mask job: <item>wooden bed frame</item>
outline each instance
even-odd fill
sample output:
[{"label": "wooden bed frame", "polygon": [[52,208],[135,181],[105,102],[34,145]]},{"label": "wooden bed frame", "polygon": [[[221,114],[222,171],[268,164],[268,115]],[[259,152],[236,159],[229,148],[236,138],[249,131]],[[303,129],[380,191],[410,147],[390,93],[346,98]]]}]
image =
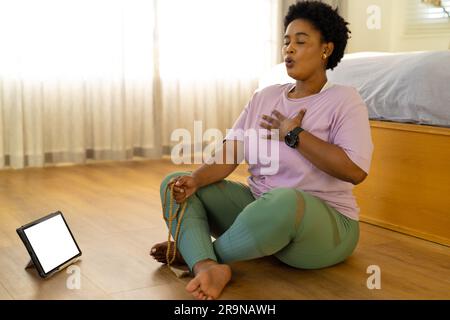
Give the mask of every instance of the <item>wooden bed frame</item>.
[{"label": "wooden bed frame", "polygon": [[450,128],[379,121],[370,121],[374,146],[374,150],[371,169],[367,178],[362,184],[355,187],[355,194],[361,209],[360,216],[361,221],[370,223],[449,246],[450,246]]}]

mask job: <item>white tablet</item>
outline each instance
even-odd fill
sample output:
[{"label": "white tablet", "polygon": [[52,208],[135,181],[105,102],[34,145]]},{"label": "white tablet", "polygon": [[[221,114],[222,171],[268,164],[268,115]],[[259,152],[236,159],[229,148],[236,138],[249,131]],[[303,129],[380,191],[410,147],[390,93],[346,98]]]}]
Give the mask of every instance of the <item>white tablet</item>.
[{"label": "white tablet", "polygon": [[58,271],[66,267],[81,256],[81,251],[61,212],[58,211],[23,226],[16,230],[23,242],[30,255],[31,259],[30,264],[31,262],[38,271],[41,277],[46,278]]}]

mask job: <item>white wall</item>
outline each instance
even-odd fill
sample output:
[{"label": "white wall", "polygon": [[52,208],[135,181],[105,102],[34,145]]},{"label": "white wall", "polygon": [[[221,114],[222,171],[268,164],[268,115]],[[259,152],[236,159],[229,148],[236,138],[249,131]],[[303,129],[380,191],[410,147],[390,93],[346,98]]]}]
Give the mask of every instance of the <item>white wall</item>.
[{"label": "white wall", "polygon": [[[404,30],[406,10],[406,0],[326,0],[325,2],[339,6],[339,11],[344,18],[350,23],[349,27],[352,32],[346,52],[375,51],[385,51],[389,52],[410,51],[443,50],[450,49],[450,33],[446,34],[426,36],[421,35],[417,36],[408,36],[404,35]],[[379,7],[381,11],[381,30],[367,28],[367,20],[369,16],[367,10],[370,5],[375,5]],[[282,11],[284,17],[289,6],[297,0],[283,0]]]},{"label": "white wall", "polygon": [[[390,31],[392,27],[391,22],[392,5],[393,1],[391,0],[346,0],[346,12],[342,14],[350,24],[349,27],[351,31],[351,38],[348,43],[347,52],[372,51],[390,51],[392,35]],[[375,29],[369,29],[367,26],[367,21],[369,17],[367,10],[369,7],[374,5],[380,7],[381,27],[379,30]]]},{"label": "white wall", "polygon": [[[450,34],[406,36],[404,32],[406,9],[406,0],[343,0],[345,9],[344,15],[346,19],[350,24],[350,29],[352,32],[352,38],[349,42],[347,52],[370,51],[386,51],[390,52],[409,51],[436,50],[444,50],[449,49],[450,39]],[[378,30],[374,29],[370,30],[367,26],[367,20],[369,16],[366,9],[372,5],[377,5],[381,10],[381,29]]]}]

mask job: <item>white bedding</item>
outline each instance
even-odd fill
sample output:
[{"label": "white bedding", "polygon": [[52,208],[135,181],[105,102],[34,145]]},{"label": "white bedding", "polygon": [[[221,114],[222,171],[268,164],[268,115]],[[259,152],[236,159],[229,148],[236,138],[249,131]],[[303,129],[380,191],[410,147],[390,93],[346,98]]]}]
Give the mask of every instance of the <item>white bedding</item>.
[{"label": "white bedding", "polygon": [[[327,75],[330,82],[340,84],[352,86],[358,89],[368,108],[370,119],[385,120],[443,126],[450,127],[450,51],[390,53],[371,52],[347,54],[337,67],[332,71],[328,70]],[[273,84],[280,83],[295,82],[295,80],[289,77],[283,64],[279,64],[269,73],[260,80],[260,88]]]}]

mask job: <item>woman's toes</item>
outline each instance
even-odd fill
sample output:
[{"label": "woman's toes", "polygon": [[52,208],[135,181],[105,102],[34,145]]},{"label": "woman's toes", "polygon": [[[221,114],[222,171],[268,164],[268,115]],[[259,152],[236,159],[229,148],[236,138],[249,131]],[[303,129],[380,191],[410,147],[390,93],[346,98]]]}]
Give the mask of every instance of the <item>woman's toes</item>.
[{"label": "woman's toes", "polygon": [[200,300],[202,296],[202,291],[199,289],[195,290],[192,294],[193,295],[195,299]]},{"label": "woman's toes", "polygon": [[186,289],[188,292],[192,293],[198,289],[199,289],[200,285],[200,282],[198,278],[194,278],[187,284]]},{"label": "woman's toes", "polygon": [[[220,264],[213,264],[203,268],[203,269],[198,272],[194,279],[191,280],[186,287],[186,290],[194,295],[198,300],[204,297],[208,298],[217,299],[228,283],[231,279],[231,270],[228,265]],[[203,295],[197,295],[195,291],[201,290]]]},{"label": "woman's toes", "polygon": [[150,250],[150,255],[154,255],[159,253],[161,251],[160,248],[160,244],[155,244]]},{"label": "woman's toes", "polygon": [[[161,243],[156,244],[152,247],[150,251],[150,255],[160,262],[165,263],[167,263],[167,252],[169,244],[169,243],[170,242],[166,241]],[[183,258],[178,250],[177,251],[173,261],[171,262],[174,264],[179,264],[183,265],[186,264]],[[170,243],[171,248],[170,249],[169,255],[169,259],[173,259],[174,249],[174,243],[172,240]]]}]

